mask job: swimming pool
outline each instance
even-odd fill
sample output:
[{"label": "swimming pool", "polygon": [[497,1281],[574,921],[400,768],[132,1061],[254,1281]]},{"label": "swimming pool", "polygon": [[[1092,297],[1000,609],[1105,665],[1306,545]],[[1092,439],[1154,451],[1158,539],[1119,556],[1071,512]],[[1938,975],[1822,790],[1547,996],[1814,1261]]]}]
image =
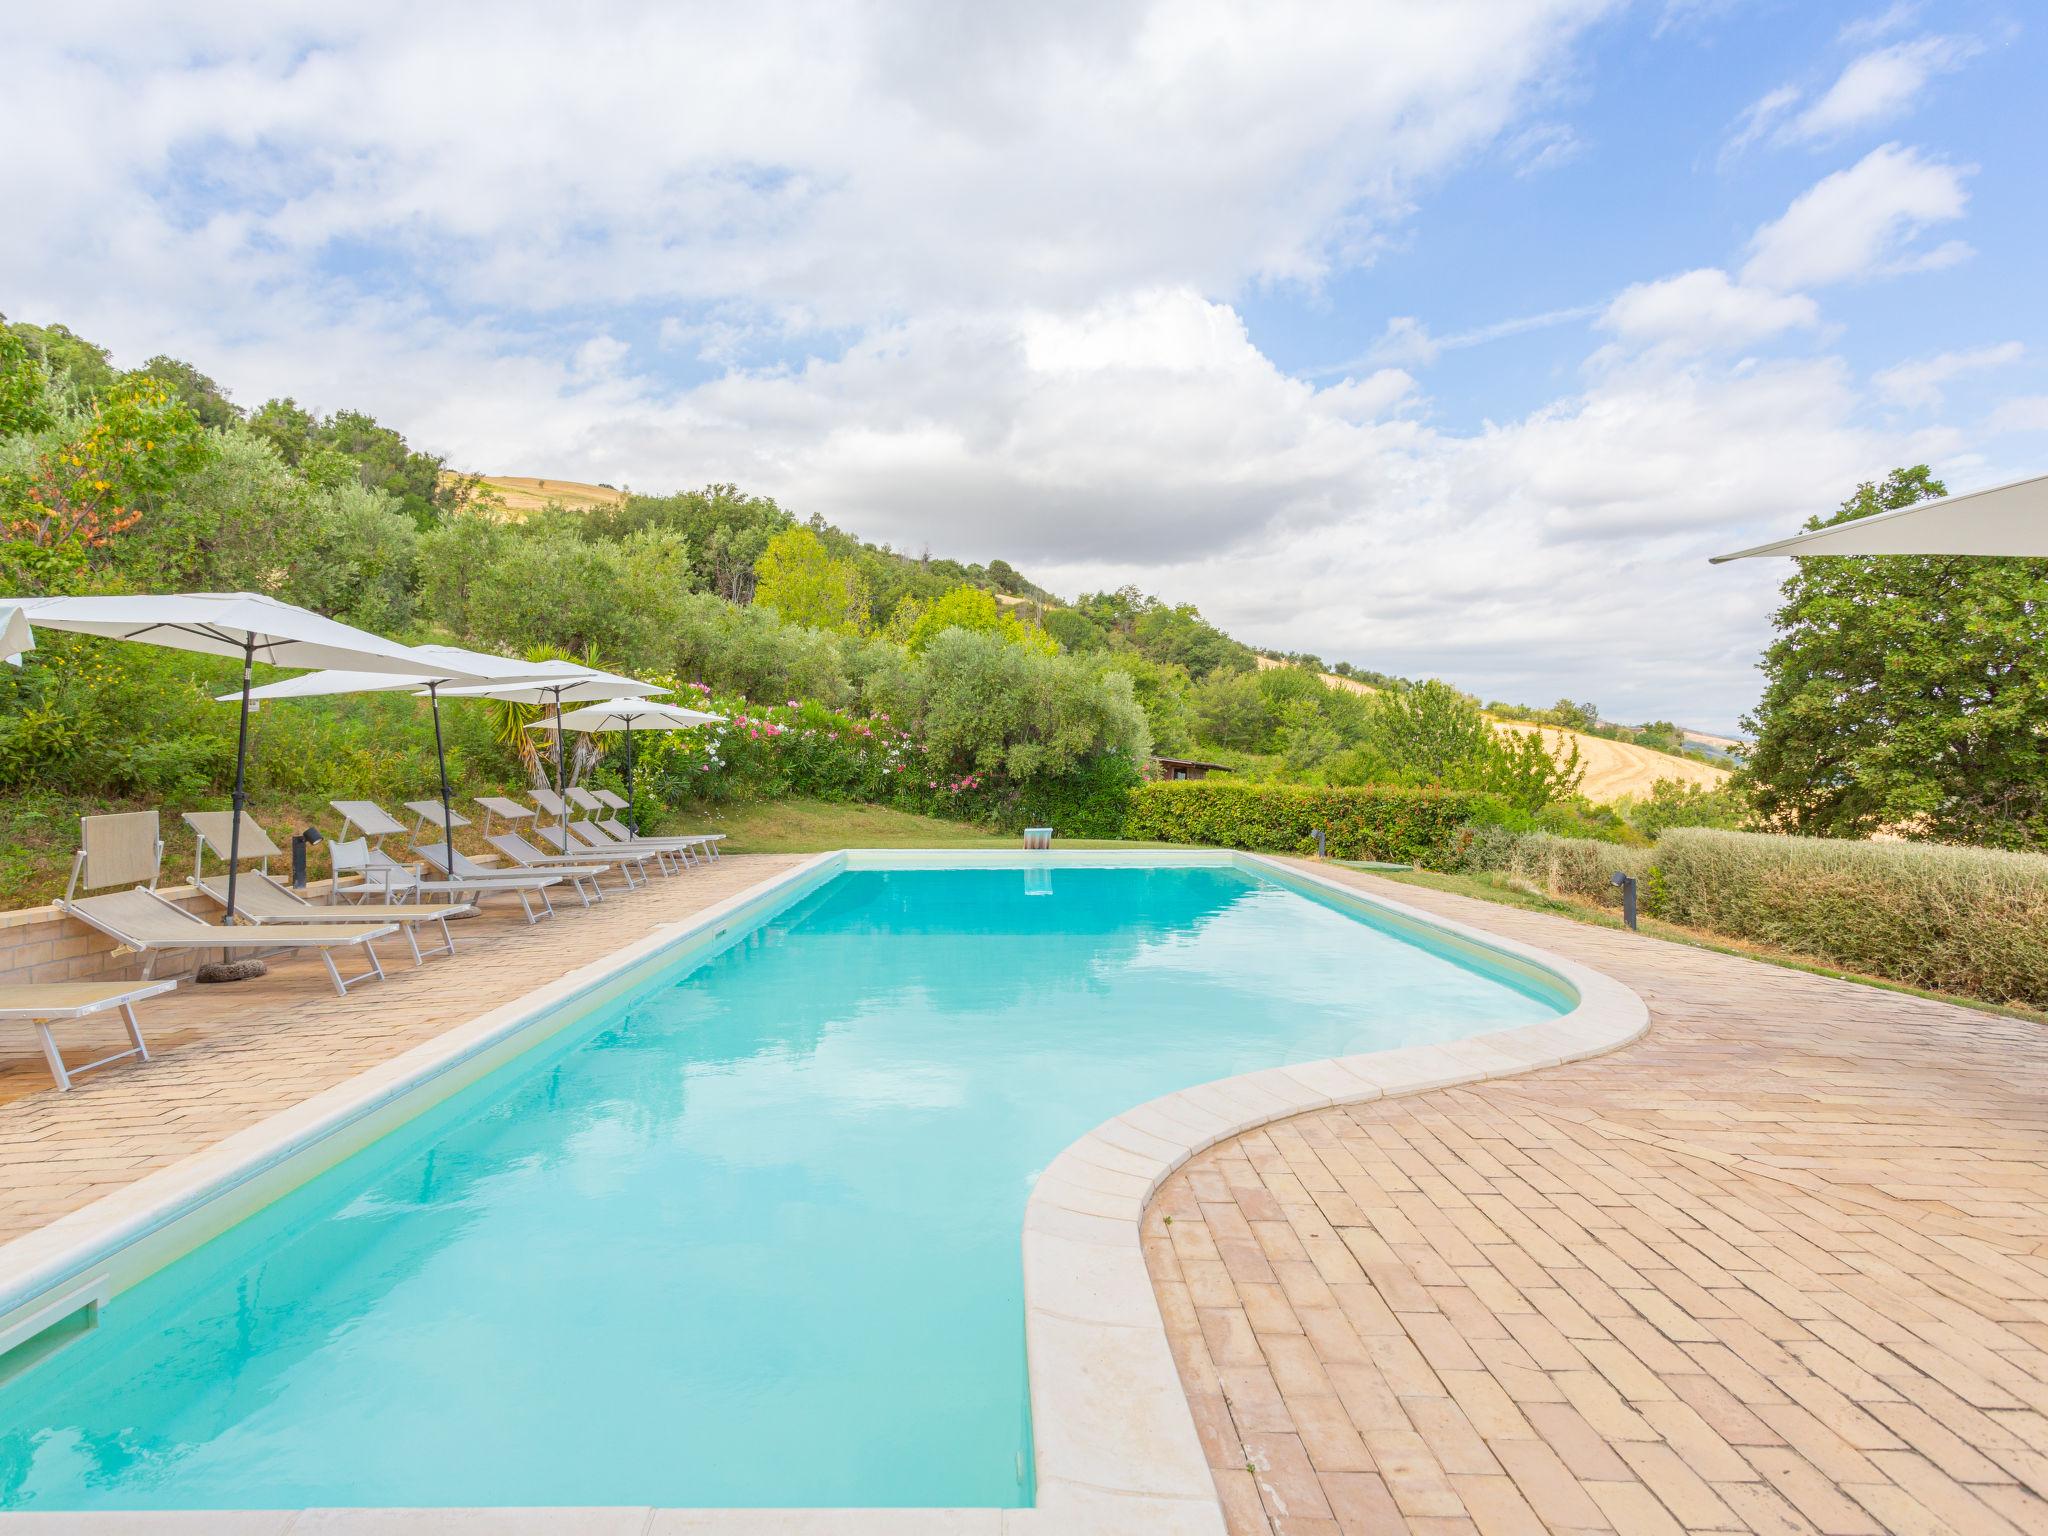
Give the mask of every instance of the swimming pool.
[{"label": "swimming pool", "polygon": [[1165,1091],[1247,1070],[1425,1042],[1555,1018],[1571,1005],[1561,988],[1227,864],[1158,866],[852,870],[816,885],[714,954],[688,956],[114,1299],[96,1330],[0,1389],[0,1507],[66,1509],[442,1505],[1019,1505],[1032,1497],[1018,1234],[1032,1179],[1070,1141],[1110,1115]]}]

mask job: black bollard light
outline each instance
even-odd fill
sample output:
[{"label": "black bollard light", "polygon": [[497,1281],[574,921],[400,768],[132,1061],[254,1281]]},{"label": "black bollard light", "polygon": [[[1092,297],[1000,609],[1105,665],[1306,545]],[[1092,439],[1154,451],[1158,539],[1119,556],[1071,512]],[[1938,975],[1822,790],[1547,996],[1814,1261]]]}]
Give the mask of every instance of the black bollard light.
[{"label": "black bollard light", "polygon": [[1625,925],[1631,930],[1637,930],[1637,879],[1617,871],[1612,877],[1611,884],[1620,887],[1622,892],[1622,908]]},{"label": "black bollard light", "polygon": [[305,890],[308,881],[307,866],[307,847],[324,841],[322,834],[316,827],[309,827],[292,837],[290,849],[291,865],[291,885],[296,890]]}]

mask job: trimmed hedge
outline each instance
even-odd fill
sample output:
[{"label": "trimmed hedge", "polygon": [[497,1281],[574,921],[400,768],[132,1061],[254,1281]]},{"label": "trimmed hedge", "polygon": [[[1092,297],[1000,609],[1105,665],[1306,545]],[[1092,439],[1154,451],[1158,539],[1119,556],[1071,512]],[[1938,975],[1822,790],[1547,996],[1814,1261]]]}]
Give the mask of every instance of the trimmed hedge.
[{"label": "trimmed hedge", "polygon": [[1130,838],[1285,853],[1312,853],[1316,827],[1325,830],[1327,854],[1332,858],[1414,863],[1443,868],[1454,860],[1460,830],[1481,811],[1485,797],[1473,793],[1432,789],[1322,788],[1203,780],[1151,782],[1132,790],[1123,834]]},{"label": "trimmed hedge", "polygon": [[1515,839],[1503,858],[1491,866],[1552,897],[1568,897],[1614,907],[1621,905],[1621,892],[1611,879],[1619,871],[1645,882],[1653,861],[1653,850],[1592,839],[1566,838],[1536,831]]},{"label": "trimmed hedge", "polygon": [[1929,989],[1967,994],[1995,1001],[2048,1007],[2048,856],[1916,843],[1846,841],[1694,829],[1670,829],[1654,848],[1652,883],[1658,915],[1672,921],[1779,947],[1843,967]]}]

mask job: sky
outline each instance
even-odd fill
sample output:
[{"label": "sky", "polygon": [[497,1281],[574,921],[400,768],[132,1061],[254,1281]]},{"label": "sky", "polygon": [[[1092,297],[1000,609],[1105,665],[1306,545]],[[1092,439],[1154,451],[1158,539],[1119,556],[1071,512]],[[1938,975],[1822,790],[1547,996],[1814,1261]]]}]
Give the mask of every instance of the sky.
[{"label": "sky", "polygon": [[1708,567],[1706,556],[1786,534],[1895,465],[1930,462],[1954,492],[2048,471],[2048,363],[2039,156],[2048,136],[2046,17],[2023,0],[1416,0],[1412,3],[822,3],[287,7],[113,2],[13,8],[0,27],[13,106],[0,175],[0,314],[72,326],[131,366],[163,351],[197,364],[247,406],[284,393],[315,409],[364,408],[462,469],[605,482],[651,493],[729,481],[897,548],[1012,564],[1064,594],[1131,584],[1200,609],[1246,642],[1453,682],[1489,700],[1592,700],[1608,718],[1729,729],[1755,701],[1782,563]]}]

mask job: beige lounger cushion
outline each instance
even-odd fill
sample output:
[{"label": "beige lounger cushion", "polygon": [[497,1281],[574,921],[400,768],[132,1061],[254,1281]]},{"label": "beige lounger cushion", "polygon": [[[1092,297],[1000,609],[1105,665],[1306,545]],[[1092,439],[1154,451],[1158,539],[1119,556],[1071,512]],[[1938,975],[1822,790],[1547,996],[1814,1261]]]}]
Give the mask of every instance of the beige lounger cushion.
[{"label": "beige lounger cushion", "polygon": [[141,889],[83,897],[69,903],[70,908],[135,947],[217,947],[281,949],[298,945],[320,946],[351,943],[396,932],[393,925],[376,923],[294,932],[256,926],[223,927],[210,924]]},{"label": "beige lounger cushion", "polygon": [[402,833],[405,828],[375,802],[360,800],[332,800],[329,804],[345,817],[350,824],[369,836],[382,836]]},{"label": "beige lounger cushion", "polygon": [[0,985],[0,1015],[45,1018],[83,1015],[172,990],[177,982],[169,980],[140,983],[129,981]]},{"label": "beige lounger cushion", "polygon": [[160,836],[158,812],[149,811],[81,817],[82,848],[86,859],[81,883],[89,890],[153,881],[158,873]]},{"label": "beige lounger cushion", "polygon": [[[233,813],[229,811],[184,812],[182,818],[224,860],[229,854]],[[281,856],[282,852],[254,820],[245,811],[241,817],[241,832],[237,851],[240,858]]]},{"label": "beige lounger cushion", "polygon": [[[270,879],[258,874],[243,876],[236,885],[237,909],[259,919],[327,925],[338,923],[363,923],[361,912],[316,906],[298,899]],[[400,922],[431,921],[474,910],[465,904],[407,905],[380,905],[376,910],[379,919]],[[223,876],[211,876],[200,882],[201,889],[225,905],[227,884]]]}]

